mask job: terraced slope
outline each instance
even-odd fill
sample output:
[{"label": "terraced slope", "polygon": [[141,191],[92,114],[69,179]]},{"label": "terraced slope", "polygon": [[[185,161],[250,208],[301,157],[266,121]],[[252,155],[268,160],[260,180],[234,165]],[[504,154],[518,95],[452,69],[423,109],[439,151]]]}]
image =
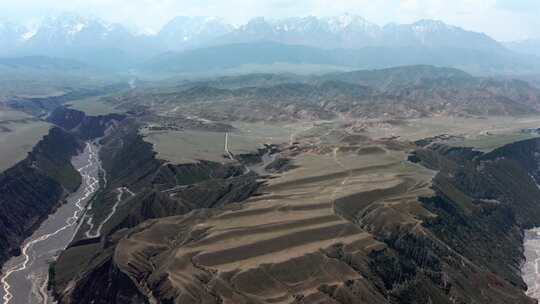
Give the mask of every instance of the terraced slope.
[{"label": "terraced slope", "polygon": [[[244,167],[237,164],[208,162],[173,165],[157,159],[151,145],[143,141],[137,130],[138,124],[132,119],[125,119],[102,140],[101,156],[106,174],[102,174],[102,187],[92,203],[92,208],[86,213],[74,242],[59,258],[53,270],[53,281],[55,292],[62,296],[73,296],[75,303],[83,303],[97,301],[103,296],[104,303],[116,303],[116,296],[121,297],[125,291],[133,291],[130,285],[111,263],[113,250],[118,240],[113,234],[136,226],[145,220],[187,213],[196,208],[208,208],[219,207],[249,197],[259,185],[255,174],[246,172]],[[91,297],[85,293],[92,293]]]},{"label": "terraced slope", "polygon": [[275,176],[262,190],[260,194],[246,201],[243,205],[212,212],[202,212],[145,223],[138,232],[121,241],[116,249],[114,259],[121,271],[140,284],[138,289],[152,292],[149,296],[159,302],[194,303],[199,301],[213,303],[220,299],[225,303],[287,303],[300,298],[307,303],[330,300],[329,295],[321,290],[325,286],[347,290],[346,284],[353,284],[363,299],[376,303],[384,303],[384,298],[373,285],[350,265],[330,256],[330,252],[340,247],[367,261],[369,256],[384,249],[386,245],[376,240],[374,235],[340,215],[350,216],[368,209],[375,204],[384,205],[385,212],[398,213],[409,219],[400,223],[414,227],[422,222],[410,216],[409,211],[421,209],[416,197],[432,195],[428,184],[434,173],[402,162],[404,153],[384,150],[372,149],[376,154],[359,155],[354,152],[342,152],[339,147],[323,151],[302,153],[293,160],[298,169]]},{"label": "terraced slope", "polygon": [[[537,224],[540,191],[536,186],[538,140],[507,145],[490,153],[484,153],[465,148],[454,148],[435,143],[419,146],[390,139],[373,140],[344,128],[339,124],[326,124],[315,128],[287,144],[269,147],[252,155],[237,155],[248,167],[238,166],[233,159],[223,163],[165,164],[155,159],[150,148],[137,134],[117,136],[113,134],[104,141],[110,158],[103,163],[111,169],[111,198],[118,198],[118,186],[126,187],[136,194],[124,200],[103,230],[99,239],[80,238],[64,252],[55,267],[54,286],[60,303],[382,303],[497,303],[535,303],[524,294],[525,285],[518,272],[521,255],[521,229]],[[422,166],[406,161],[409,152],[414,149],[411,161],[421,162]],[[264,183],[257,191],[256,172]]]}]

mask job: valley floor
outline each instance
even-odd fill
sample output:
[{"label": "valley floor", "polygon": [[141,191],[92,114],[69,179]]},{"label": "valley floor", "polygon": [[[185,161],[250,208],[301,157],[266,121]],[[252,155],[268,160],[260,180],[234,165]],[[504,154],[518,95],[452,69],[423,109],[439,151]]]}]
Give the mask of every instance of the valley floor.
[{"label": "valley floor", "polygon": [[98,178],[99,164],[97,147],[89,143],[83,153],[73,158],[72,162],[83,177],[83,183],[79,189],[68,197],[66,203],[60,207],[44,221],[36,231],[22,244],[22,255],[13,257],[3,265],[2,274],[0,281],[1,285],[0,294],[3,304],[22,304],[49,303],[50,297],[48,288],[49,272],[50,263],[54,262],[59,253],[67,247],[72,240],[78,228],[79,219],[83,213],[86,205],[99,186]]},{"label": "valley floor", "polygon": [[521,270],[523,278],[528,287],[527,294],[529,296],[536,299],[540,299],[540,234],[539,236],[540,228],[535,228],[537,229],[532,229],[525,232],[524,247],[524,252],[526,260],[523,265]]}]

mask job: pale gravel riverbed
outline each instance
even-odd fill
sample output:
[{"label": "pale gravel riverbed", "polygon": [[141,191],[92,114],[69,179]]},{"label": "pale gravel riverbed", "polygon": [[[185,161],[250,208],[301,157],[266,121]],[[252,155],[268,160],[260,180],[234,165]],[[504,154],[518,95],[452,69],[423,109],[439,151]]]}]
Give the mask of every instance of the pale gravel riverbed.
[{"label": "pale gravel riverbed", "polygon": [[529,230],[525,231],[524,244],[524,254],[526,259],[523,265],[521,270],[523,278],[528,287],[527,295],[535,299],[540,299],[540,228],[536,228]]},{"label": "pale gravel riverbed", "polygon": [[98,146],[88,143],[83,153],[73,158],[72,163],[79,171],[83,178],[81,187],[67,198],[67,203],[63,205],[46,219],[30,238],[26,240],[21,248],[22,252],[21,256],[11,258],[3,267],[0,279],[0,303],[9,304],[53,303],[47,291],[48,272],[49,264],[55,260],[60,252],[72,241],[78,227],[78,221],[82,215],[88,203],[99,187],[99,171]]}]

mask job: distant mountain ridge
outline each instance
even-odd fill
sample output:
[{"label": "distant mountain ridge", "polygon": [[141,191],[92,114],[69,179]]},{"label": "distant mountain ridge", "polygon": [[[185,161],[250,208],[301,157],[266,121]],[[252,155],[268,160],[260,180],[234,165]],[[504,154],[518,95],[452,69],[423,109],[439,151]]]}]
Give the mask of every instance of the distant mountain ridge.
[{"label": "distant mountain ridge", "polygon": [[479,50],[504,51],[504,47],[499,43],[485,34],[468,31],[458,27],[452,26],[436,20],[423,20],[410,24],[389,24],[381,27],[358,16],[348,15],[323,18],[314,17],[292,18],[277,20],[267,20],[263,18],[256,18],[244,25],[217,40],[218,44],[233,43],[241,43],[267,41],[308,46],[327,49],[355,49],[369,47],[416,47],[420,46],[431,47],[461,47]]},{"label": "distant mountain ridge", "polygon": [[504,44],[505,47],[515,52],[525,54],[539,56],[540,58],[540,38],[536,39],[530,39],[518,41],[506,42]]},{"label": "distant mountain ridge", "polygon": [[[306,62],[311,64],[327,64],[357,68],[381,68],[399,65],[430,64],[462,68],[473,72],[477,70],[485,73],[500,72],[524,68],[536,68],[538,58],[514,52],[485,34],[470,31],[435,20],[422,20],[409,24],[389,24],[381,26],[372,23],[361,17],[347,14],[334,17],[298,17],[273,20],[257,17],[240,26],[234,26],[219,18],[209,17],[177,17],[165,25],[158,33],[151,35],[137,34],[118,24],[112,24],[101,20],[70,14],[65,14],[45,19],[39,26],[31,29],[11,23],[0,23],[0,57],[43,56],[74,59],[89,65],[113,69],[127,70],[151,58],[146,67],[164,58],[192,57],[191,65],[198,65],[197,69],[208,69],[208,61],[197,60],[194,52],[206,53],[210,50],[230,50],[232,45],[252,45],[252,50],[265,44],[271,48],[262,52],[267,55],[265,65],[273,58],[278,62],[296,63],[298,56],[307,57]],[[164,62],[165,66],[153,70],[175,71],[184,64],[180,61]],[[243,55],[235,66],[253,63]],[[210,68],[221,68],[219,64]],[[305,52],[298,52],[303,47]],[[283,45],[279,49],[275,45]],[[191,68],[182,72],[190,72]]]},{"label": "distant mountain ridge", "polygon": [[484,34],[469,31],[434,20],[423,20],[410,24],[389,24],[381,27],[368,21],[362,17],[348,14],[334,17],[300,17],[271,20],[260,17],[255,18],[243,25],[236,27],[219,18],[211,17],[195,17],[179,16],[170,21],[156,35],[145,35],[133,33],[120,24],[115,24],[92,18],[88,18],[72,14],[63,14],[56,17],[49,17],[42,21],[40,25],[32,29],[12,23],[0,23],[0,40],[7,49],[0,50],[3,54],[15,47],[27,51],[39,48],[45,50],[53,48],[76,46],[126,49],[140,44],[145,40],[150,41],[161,51],[187,49],[195,47],[222,44],[268,41],[329,49],[346,48],[344,49],[380,46],[405,47],[412,46],[447,47],[464,47],[476,49],[503,50],[503,46]]},{"label": "distant mountain ridge", "polygon": [[324,120],[342,117],[369,119],[411,119],[429,117],[508,116],[530,115],[540,113],[540,90],[524,81],[487,77],[476,77],[457,69],[428,66],[407,66],[378,70],[369,70],[318,75],[270,74],[255,74],[223,77],[174,85],[165,90],[140,90],[135,94],[128,94],[119,98],[110,100],[113,104],[125,106],[125,110],[129,111],[158,102],[163,108],[184,115],[204,118],[213,121],[291,121],[307,119],[314,120]]},{"label": "distant mountain ridge", "polygon": [[181,50],[195,47],[203,45],[234,30],[234,26],[227,24],[223,19],[212,17],[191,17],[181,16],[175,18],[168,23],[157,33],[156,37],[163,45],[168,50]]},{"label": "distant mountain ridge", "polygon": [[331,66],[356,69],[377,69],[413,65],[428,65],[452,67],[463,69],[476,74],[518,73],[525,71],[540,70],[540,59],[517,55],[509,51],[494,52],[463,48],[439,47],[367,47],[359,49],[325,49],[299,45],[295,45],[272,42],[253,42],[251,43],[239,43],[222,45],[179,52],[172,52],[156,56],[139,67],[141,71],[159,73],[215,73],[220,71],[248,66],[267,65],[282,63],[294,65],[312,65]]},{"label": "distant mountain ridge", "polygon": [[26,57],[6,58],[0,58],[0,67],[14,68],[15,69],[30,68],[42,70],[76,70],[85,68],[85,65],[73,60],[62,59],[39,56],[30,56]]},{"label": "distant mountain ridge", "polygon": [[8,41],[12,44],[6,44],[7,47],[0,50],[0,56],[5,57],[43,57],[43,56],[74,59],[90,65],[102,67],[124,67],[134,63],[139,58],[144,58],[160,52],[160,48],[154,45],[148,37],[134,34],[119,24],[112,24],[101,20],[70,14],[63,14],[56,17],[50,17],[43,20],[40,25],[34,28],[26,28],[22,26],[5,26],[0,25],[0,29],[5,28],[4,32],[0,32],[0,41]]}]

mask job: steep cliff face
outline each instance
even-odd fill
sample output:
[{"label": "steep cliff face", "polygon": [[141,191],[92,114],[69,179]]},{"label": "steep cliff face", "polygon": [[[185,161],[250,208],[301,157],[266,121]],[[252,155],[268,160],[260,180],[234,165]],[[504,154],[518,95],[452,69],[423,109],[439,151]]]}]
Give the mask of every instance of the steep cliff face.
[{"label": "steep cliff face", "polygon": [[[250,196],[259,186],[256,173],[244,174],[245,168],[238,164],[225,164],[203,161],[198,163],[174,165],[156,159],[151,144],[146,143],[137,132],[138,126],[135,121],[128,119],[119,124],[114,131],[103,139],[101,154],[104,168],[107,172],[107,187],[99,193],[94,204],[94,209],[105,209],[117,197],[116,190],[120,187],[125,187],[134,192],[132,196],[125,199],[114,214],[103,227],[100,239],[85,239],[81,231],[79,238],[60,257],[55,266],[55,292],[62,303],[145,303],[147,300],[129,276],[122,272],[113,260],[118,240],[127,233],[146,220],[188,213],[195,209],[210,208],[232,204],[243,200]],[[100,211],[95,212],[95,220],[100,221]]]},{"label": "steep cliff face", "polygon": [[[293,303],[535,303],[524,295],[524,285],[518,272],[521,255],[521,230],[528,221],[538,218],[540,193],[529,174],[529,170],[537,170],[521,165],[538,152],[536,144],[524,142],[508,146],[489,154],[481,154],[468,149],[458,149],[441,146],[433,146],[418,150],[415,154],[416,159],[439,171],[434,181],[435,196],[420,198],[421,205],[408,204],[409,212],[391,206],[396,204],[391,195],[372,192],[356,200],[348,199],[348,204],[366,204],[367,208],[345,214],[354,225],[371,234],[377,240],[364,248],[361,242],[350,244],[338,244],[310,254],[291,257],[287,260],[256,266],[250,258],[271,253],[284,243],[295,242],[294,236],[277,240],[273,243],[252,239],[257,246],[249,244],[228,250],[221,249],[229,234],[239,238],[248,232],[237,226],[233,230],[210,237],[215,226],[234,217],[235,212],[218,210],[194,212],[185,215],[146,222],[138,226],[120,240],[112,260],[122,272],[128,275],[147,299],[164,303],[290,303],[290,293],[296,294]],[[283,226],[264,227],[248,222],[256,229],[278,232]],[[246,262],[231,268],[226,268],[239,258]],[[299,291],[306,286],[316,286],[306,294]],[[371,196],[380,198],[378,202],[369,205]],[[343,234],[354,231],[354,227],[348,225]],[[206,253],[211,245],[218,247],[214,252]],[[406,218],[407,214],[415,214],[416,218]],[[319,230],[317,236],[321,237],[324,230]],[[516,149],[523,151],[522,155],[515,153]]]},{"label": "steep cliff face", "polygon": [[[306,205],[285,204],[269,205],[271,200],[260,199],[266,203],[247,206],[237,203],[248,198],[253,203],[259,198],[253,195],[258,188],[257,174],[245,173],[243,166],[207,162],[185,165],[165,164],[155,159],[151,146],[145,143],[127,122],[123,122],[115,132],[104,139],[104,164],[111,171],[109,193],[103,193],[103,202],[112,199],[115,187],[128,187],[137,193],[125,200],[105,227],[100,239],[79,239],[64,252],[56,265],[55,290],[61,303],[290,303],[426,303],[536,303],[524,294],[525,286],[520,276],[519,268],[522,258],[522,230],[540,224],[540,190],[537,185],[540,144],[538,139],[511,144],[486,154],[466,148],[455,148],[435,144],[419,147],[409,159],[437,171],[432,184],[434,192],[426,197],[422,182],[403,176],[403,183],[382,191],[376,190],[337,199],[331,204],[310,202]],[[312,183],[320,190],[321,177],[307,178],[272,188],[291,191],[280,194],[286,199],[305,193],[304,185]],[[352,243],[340,242],[311,251],[305,249],[333,235],[333,229],[337,229],[338,238],[362,236]],[[290,223],[285,217],[322,212],[334,207],[340,216],[326,215]],[[283,215],[276,224],[264,224],[265,213],[271,216],[273,211]],[[352,180],[374,175],[351,172]],[[256,264],[255,259],[270,258],[271,263]],[[278,236],[289,229],[294,231],[284,237]],[[270,191],[273,186],[263,186],[261,191]],[[406,195],[394,196],[399,191],[405,191]],[[269,197],[280,197],[279,191]]]},{"label": "steep cliff face", "polygon": [[26,159],[0,174],[0,231],[4,232],[0,236],[0,263],[4,262],[10,255],[16,253],[22,241],[32,233],[37,226],[59,203],[67,193],[76,190],[81,181],[80,175],[71,163],[71,157],[77,153],[82,147],[81,142],[72,135],[55,126],[33,149],[29,154]]},{"label": "steep cliff face", "polygon": [[[40,108],[44,111],[56,108],[48,118],[55,126],[49,132],[33,149],[28,155],[26,159],[0,174],[0,230],[5,232],[0,237],[0,263],[4,262],[9,256],[18,252],[19,244],[46,218],[68,193],[75,191],[80,186],[81,178],[79,174],[71,164],[71,157],[81,150],[83,141],[103,136],[106,130],[115,125],[125,117],[121,115],[110,115],[94,117],[87,116],[82,112],[72,110],[62,107],[56,102],[52,101]],[[65,99],[59,98],[53,100],[60,102]]]},{"label": "steep cliff face", "polygon": [[[256,174],[244,174],[244,168],[237,164],[225,164],[203,161],[195,163],[173,165],[157,159],[151,145],[144,141],[133,126],[122,125],[112,134],[104,139],[104,145],[101,151],[104,167],[107,172],[108,186],[100,194],[101,205],[111,205],[116,198],[116,189],[125,186],[135,192],[133,196],[120,206],[114,216],[104,227],[105,231],[112,233],[123,228],[131,228],[148,219],[157,218],[187,213],[192,210],[226,205],[231,202],[240,201],[248,197],[258,186]],[[126,126],[127,132],[121,129]],[[130,121],[125,124],[131,125]]]},{"label": "steep cliff face", "polygon": [[48,121],[69,131],[81,139],[85,140],[102,137],[105,135],[105,131],[111,127],[116,125],[126,117],[120,114],[113,114],[94,116],[87,116],[84,112],[59,106],[51,113],[47,119]]},{"label": "steep cliff face", "polygon": [[434,181],[437,197],[425,200],[425,206],[439,216],[425,225],[454,250],[482,268],[487,269],[513,285],[523,289],[526,288],[521,278],[519,268],[522,261],[522,230],[540,225],[540,191],[537,185],[539,165],[540,140],[533,139],[508,145],[486,154],[473,152],[469,149],[451,148],[435,145],[416,151],[414,157],[425,165],[440,171]]}]

